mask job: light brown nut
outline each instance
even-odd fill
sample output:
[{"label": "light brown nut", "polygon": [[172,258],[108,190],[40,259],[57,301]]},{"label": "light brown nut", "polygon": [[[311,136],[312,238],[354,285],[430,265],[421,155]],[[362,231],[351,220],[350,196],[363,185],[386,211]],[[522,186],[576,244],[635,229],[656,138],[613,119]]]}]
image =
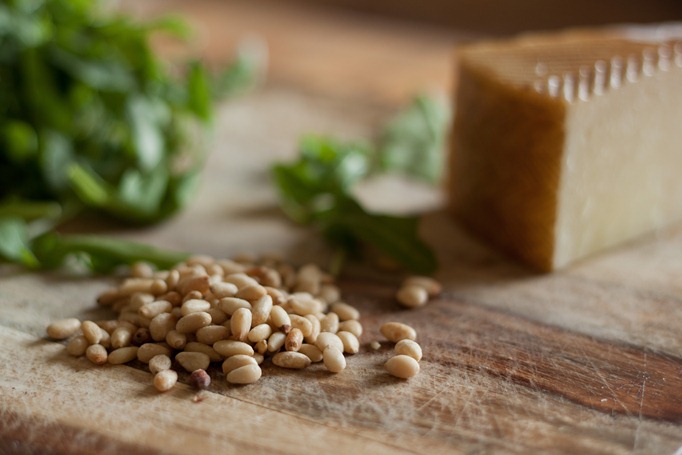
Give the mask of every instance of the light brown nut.
[{"label": "light brown nut", "polygon": [[148,364],[148,367],[151,373],[154,374],[164,370],[170,369],[171,365],[171,361],[170,357],[166,355],[161,354],[155,356],[151,358]]},{"label": "light brown nut", "polygon": [[292,328],[290,332],[286,336],[285,340],[284,345],[286,351],[298,351],[303,343],[303,335],[300,329],[296,328]]},{"label": "light brown nut", "polygon": [[111,335],[115,329],[119,327],[119,321],[115,320],[98,320],[100,321],[95,321],[97,325]]},{"label": "light brown nut", "polygon": [[223,360],[224,356],[223,356],[213,349],[213,347],[199,342],[188,342],[185,347],[185,352],[200,352],[206,354],[209,358],[211,362],[217,362]]},{"label": "light brown nut", "polygon": [[174,306],[168,301],[164,300],[157,300],[147,303],[146,303],[139,308],[138,312],[142,317],[146,318],[151,319],[158,315],[162,313],[170,312]]},{"label": "light brown nut", "polygon": [[281,332],[275,332],[271,334],[268,340],[268,348],[267,348],[269,352],[276,352],[280,350],[283,346],[285,342],[286,338],[285,334]]},{"label": "light brown nut", "polygon": [[104,306],[109,306],[113,304],[122,298],[122,296],[117,288],[114,288],[106,290],[97,297],[97,303]]},{"label": "light brown nut", "polygon": [[176,317],[170,313],[161,313],[152,319],[149,325],[149,330],[151,338],[155,341],[164,341],[168,333],[175,328],[177,321]]},{"label": "light brown nut", "polygon": [[419,363],[413,358],[407,355],[396,355],[388,360],[385,365],[386,370],[392,375],[399,378],[406,379],[414,376],[418,374],[420,370]]},{"label": "light brown nut", "polygon": [[219,325],[210,325],[199,329],[196,333],[196,337],[197,341],[208,345],[212,345],[216,342],[227,338],[229,331],[225,326]]},{"label": "light brown nut", "polygon": [[185,351],[178,353],[175,357],[176,361],[187,371],[191,373],[193,371],[200,369],[205,369],[209,367],[210,361],[209,356],[204,353],[200,352],[190,352]]},{"label": "light brown nut", "polygon": [[153,379],[153,384],[156,389],[160,392],[165,392],[170,390],[174,387],[177,382],[178,376],[174,370],[167,369],[157,372]]},{"label": "light brown nut", "polygon": [[137,278],[133,277],[125,280],[118,289],[119,296],[129,296],[135,293],[146,293],[154,295],[158,295],[167,291],[167,285],[165,281],[160,279],[144,278]]},{"label": "light brown nut", "polygon": [[102,345],[96,344],[92,344],[86,349],[85,354],[88,359],[93,363],[97,365],[102,365],[107,362],[108,354],[106,350]]},{"label": "light brown nut", "polygon": [[359,321],[355,320],[348,320],[339,323],[339,331],[347,331],[353,333],[356,337],[360,338],[363,332],[363,326]]},{"label": "light brown nut", "polygon": [[429,297],[426,289],[420,286],[414,285],[404,285],[397,291],[396,297],[397,301],[403,306],[409,308],[415,308],[423,306],[427,303]]},{"label": "light brown nut", "polygon": [[270,316],[273,305],[272,298],[266,294],[261,297],[253,302],[252,307],[252,325],[255,326],[267,322]]},{"label": "light brown nut", "polygon": [[193,290],[187,293],[188,294],[183,295],[182,302],[183,303],[189,300],[202,299],[204,295],[201,291]]},{"label": "light brown nut", "polygon": [[245,308],[250,310],[252,307],[251,303],[245,300],[234,297],[227,297],[219,300],[218,307],[225,313],[230,316],[233,315],[235,311],[241,308]]},{"label": "light brown nut", "polygon": [[211,308],[211,304],[207,301],[203,299],[191,299],[184,302],[181,307],[181,315],[185,316],[192,313],[199,312],[207,312]]},{"label": "light brown nut", "polygon": [[245,341],[251,328],[252,314],[250,310],[245,308],[241,308],[236,310],[232,316],[231,321],[231,330],[232,336],[236,339],[240,341]]},{"label": "light brown nut", "polygon": [[329,371],[333,373],[337,373],[341,371],[346,368],[346,361],[341,350],[337,349],[337,347],[331,345],[326,347],[323,351],[323,361],[325,366]]},{"label": "light brown nut", "polygon": [[261,341],[267,340],[271,336],[272,332],[272,328],[266,322],[261,324],[257,325],[250,330],[247,337],[249,342],[254,343]]},{"label": "light brown nut", "polygon": [[295,314],[290,314],[291,328],[298,328],[303,334],[305,338],[311,335],[313,329],[312,324],[308,319],[302,316]]},{"label": "light brown nut", "polygon": [[324,316],[320,321],[320,332],[329,332],[334,333],[338,332],[339,322],[339,316],[335,313],[331,312]]},{"label": "light brown nut", "polygon": [[206,268],[212,265],[216,262],[212,256],[206,255],[197,254],[192,256],[185,260],[185,265],[192,266],[199,265]]},{"label": "light brown nut", "polygon": [[320,291],[317,297],[321,298],[327,302],[327,303],[332,304],[339,301],[340,297],[340,291],[338,287],[334,285],[329,284],[325,284],[320,287]]},{"label": "light brown nut", "polygon": [[81,330],[88,343],[93,344],[99,344],[103,336],[103,331],[97,324],[92,321],[86,320],[81,323]]},{"label": "light brown nut", "polygon": [[115,365],[129,363],[137,358],[137,352],[139,348],[134,346],[129,346],[127,347],[123,347],[116,349],[109,353],[108,358],[108,362]]},{"label": "light brown nut", "polygon": [[267,351],[268,343],[266,339],[261,339],[263,340],[260,340],[254,344],[254,350],[258,353],[264,355]]},{"label": "light brown nut", "polygon": [[78,332],[81,327],[81,321],[76,318],[68,318],[56,321],[55,321],[48,325],[47,330],[47,335],[51,338],[57,340],[61,340],[66,339]]},{"label": "light brown nut", "polygon": [[238,273],[242,273],[246,268],[244,265],[232,260],[226,259],[220,259],[216,262],[223,270],[223,275],[226,276]]},{"label": "light brown nut", "polygon": [[127,325],[116,328],[111,335],[110,339],[111,345],[115,349],[128,346],[131,344],[133,335],[135,330]]},{"label": "light brown nut", "polygon": [[248,364],[237,368],[228,373],[226,377],[227,382],[234,384],[250,384],[256,382],[262,376],[262,371],[259,365]]},{"label": "light brown nut", "polygon": [[226,321],[228,320],[228,315],[219,308],[217,307],[213,307],[206,311],[212,318],[212,323],[218,325],[222,324]]},{"label": "light brown nut", "polygon": [[180,275],[178,271],[179,270],[172,270],[170,271],[169,271],[168,275],[165,280],[167,285],[168,290],[175,290],[179,282]]},{"label": "light brown nut", "polygon": [[186,334],[181,333],[175,330],[171,330],[166,337],[166,342],[171,348],[175,349],[180,350],[184,348],[187,342],[187,338]]},{"label": "light brown nut", "polygon": [[280,306],[286,302],[287,296],[286,292],[280,289],[274,288],[276,287],[265,286],[266,291],[273,301],[273,305]]},{"label": "light brown nut", "polygon": [[164,344],[156,343],[145,343],[140,346],[137,352],[137,356],[138,360],[144,363],[148,363],[154,356],[163,354],[170,356],[171,351],[169,347]]},{"label": "light brown nut", "polygon": [[259,284],[253,284],[255,285],[250,285],[240,288],[235,297],[244,299],[249,301],[254,302],[263,297],[267,295],[267,291]]},{"label": "light brown nut", "polygon": [[178,332],[187,334],[196,332],[200,328],[207,326],[211,323],[211,317],[209,313],[203,312],[198,312],[194,313],[191,313],[179,319],[177,323],[175,328]]},{"label": "light brown nut", "polygon": [[70,340],[67,344],[66,349],[69,354],[76,357],[79,357],[85,354],[85,352],[88,346],[88,343],[84,336],[78,335]]},{"label": "light brown nut", "polygon": [[317,299],[313,298],[310,294],[304,293],[297,293],[290,295],[287,301],[290,304],[292,312],[299,315],[304,316],[308,314],[314,314],[323,311],[323,304]]},{"label": "light brown nut", "polygon": [[343,352],[349,354],[356,354],[359,350],[359,343],[358,339],[355,335],[350,332],[345,331],[341,331],[336,334],[341,340],[343,344]]},{"label": "light brown nut", "polygon": [[381,347],[381,345],[379,341],[374,340],[370,343],[370,347],[374,350],[379,350]]},{"label": "light brown nut", "polygon": [[258,281],[244,273],[233,273],[225,276],[224,278],[224,282],[231,283],[237,286],[238,290],[244,288],[248,286],[259,285]]},{"label": "light brown nut", "polygon": [[311,322],[311,330],[308,335],[304,337],[307,342],[314,344],[321,330],[321,323],[319,318],[311,314],[304,317]]},{"label": "light brown nut", "polygon": [[256,361],[258,365],[261,365],[263,363],[264,359],[264,355],[259,353],[255,353],[253,357]]},{"label": "light brown nut", "polygon": [[307,356],[311,361],[311,362],[315,363],[319,362],[323,360],[323,355],[321,350],[314,345],[305,343],[300,346],[299,352]]},{"label": "light brown nut", "polygon": [[197,291],[203,295],[205,293],[210,290],[210,280],[208,275],[205,274],[201,275],[191,275],[180,279],[176,287],[179,292],[183,295],[185,295],[192,291]]},{"label": "light brown nut", "polygon": [[136,329],[132,337],[131,341],[133,345],[140,346],[145,343],[152,341],[150,333],[148,329],[140,327],[141,328]]},{"label": "light brown nut", "polygon": [[280,306],[272,306],[270,313],[270,320],[272,324],[276,329],[286,333],[291,329],[291,320],[286,310]]},{"label": "light brown nut", "polygon": [[154,272],[152,265],[146,262],[139,261],[132,264],[130,268],[130,272],[131,276],[135,277],[144,278],[150,278],[153,276]]},{"label": "light brown nut", "polygon": [[430,277],[424,276],[413,276],[408,278],[403,282],[403,286],[407,286],[414,285],[424,288],[427,292],[429,297],[434,297],[442,292],[442,285],[436,280]]},{"label": "light brown nut", "polygon": [[228,357],[241,354],[253,356],[254,352],[253,348],[248,344],[244,342],[233,340],[222,340],[217,342],[213,345],[213,349],[223,356]]},{"label": "light brown nut", "polygon": [[359,320],[360,314],[358,310],[354,307],[346,303],[342,302],[336,302],[331,305],[331,311],[337,314],[340,321],[355,320]]},{"label": "light brown nut", "polygon": [[190,384],[197,388],[201,390],[205,390],[209,387],[211,382],[211,378],[206,371],[202,369],[199,369],[192,372],[188,380],[189,384]]},{"label": "light brown nut", "polygon": [[317,338],[315,344],[320,350],[324,352],[325,348],[329,346],[335,347],[337,349],[342,353],[344,349],[343,343],[337,335],[330,332],[321,332]]},{"label": "light brown nut", "polygon": [[110,348],[111,346],[110,334],[105,330],[100,328],[101,332],[101,338],[99,344],[100,344],[106,348]]},{"label": "light brown nut", "polygon": [[393,342],[397,342],[404,339],[416,340],[416,331],[411,327],[405,324],[397,322],[387,322],[380,327],[380,331],[384,337]]},{"label": "light brown nut", "polygon": [[247,365],[258,365],[254,357],[246,355],[235,355],[228,358],[223,362],[222,366],[222,370],[225,375],[238,368]]},{"label": "light brown nut", "polygon": [[422,350],[419,344],[414,341],[408,339],[404,339],[397,342],[395,346],[395,350],[396,354],[403,355],[407,355],[413,358],[417,361],[420,361],[422,357]]},{"label": "light brown nut", "polygon": [[211,285],[211,291],[215,297],[219,299],[227,297],[234,297],[238,290],[237,286],[233,283],[220,282],[216,282]]},{"label": "light brown nut", "polygon": [[272,361],[275,365],[283,368],[294,369],[301,369],[305,368],[311,364],[311,359],[304,354],[298,352],[290,351],[284,351],[276,354],[272,357]]}]

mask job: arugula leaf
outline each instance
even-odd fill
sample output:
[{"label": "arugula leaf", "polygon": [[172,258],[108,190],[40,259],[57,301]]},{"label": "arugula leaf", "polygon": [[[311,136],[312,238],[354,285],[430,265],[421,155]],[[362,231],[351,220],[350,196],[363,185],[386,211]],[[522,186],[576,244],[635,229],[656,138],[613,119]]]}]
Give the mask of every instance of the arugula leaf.
[{"label": "arugula leaf", "polygon": [[31,250],[29,243],[29,238],[26,224],[22,219],[15,217],[5,217],[0,219],[0,257],[10,261],[18,263],[31,268],[38,266],[39,262]]}]

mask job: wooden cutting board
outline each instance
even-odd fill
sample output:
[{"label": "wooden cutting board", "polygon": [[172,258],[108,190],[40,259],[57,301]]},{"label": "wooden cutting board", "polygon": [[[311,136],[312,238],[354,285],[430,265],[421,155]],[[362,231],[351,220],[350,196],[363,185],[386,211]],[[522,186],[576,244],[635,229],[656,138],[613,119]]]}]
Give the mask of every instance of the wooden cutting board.
[{"label": "wooden cutting board", "polygon": [[[61,317],[98,318],[112,316],[93,302],[97,294],[115,281],[109,278],[30,273],[4,266],[0,272],[0,454],[177,453],[611,453],[674,454],[682,447],[682,283],[682,226],[645,239],[552,275],[537,275],[501,257],[464,233],[441,208],[444,199],[438,191],[412,187],[399,182],[383,182],[362,192],[376,206],[424,211],[423,234],[438,251],[443,294],[424,308],[411,311],[399,307],[392,298],[401,275],[375,275],[354,267],[340,281],[346,300],[360,308],[365,329],[360,353],[348,358],[348,369],[334,376],[318,365],[301,372],[283,371],[265,364],[263,378],[253,386],[229,386],[216,368],[210,390],[199,394],[183,383],[167,394],[158,394],[151,385],[151,375],[140,365],[95,367],[86,360],[66,356],[63,345],[43,338],[47,322]],[[329,256],[317,237],[288,223],[279,212],[266,167],[274,160],[294,157],[297,138],[305,132],[331,133],[346,138],[369,137],[392,110],[377,100],[398,99],[414,69],[404,70],[401,89],[371,85],[372,103],[362,90],[320,96],[334,79],[331,74],[313,78],[321,83],[309,91],[308,75],[294,58],[290,67],[282,66],[269,87],[221,108],[203,185],[195,203],[185,213],[159,227],[137,230],[100,226],[107,234],[225,258],[240,252],[279,252],[295,262],[326,261]],[[378,325],[391,319],[414,325],[424,350],[421,373],[407,382],[387,376],[382,366],[392,353],[387,342],[377,352],[366,346],[379,338]],[[425,56],[415,48],[404,55],[417,62]],[[282,26],[280,48],[286,49],[287,28]],[[405,34],[385,42],[404,43]],[[442,50],[438,62],[448,55]]]}]

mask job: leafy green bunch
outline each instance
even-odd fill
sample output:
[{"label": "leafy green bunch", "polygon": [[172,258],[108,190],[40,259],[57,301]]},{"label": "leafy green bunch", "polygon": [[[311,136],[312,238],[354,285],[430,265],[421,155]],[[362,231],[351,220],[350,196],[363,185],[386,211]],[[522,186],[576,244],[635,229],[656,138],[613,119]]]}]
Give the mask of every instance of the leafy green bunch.
[{"label": "leafy green bunch", "polygon": [[246,59],[238,59],[219,76],[214,78],[198,60],[172,68],[157,57],[150,45],[151,35],[160,31],[185,39],[189,31],[182,21],[167,19],[146,23],[100,10],[98,2],[88,0],[0,0],[0,257],[32,267],[59,266],[71,250],[85,254],[93,269],[105,270],[120,262],[128,262],[141,256],[125,254],[126,248],[140,252],[145,250],[121,244],[120,250],[108,239],[89,237],[68,238],[54,234],[53,229],[66,219],[88,210],[95,210],[125,222],[143,224],[158,222],[179,211],[191,199],[203,162],[203,148],[189,145],[199,143],[201,129],[211,123],[213,101],[220,91],[229,92],[249,82],[252,69]]},{"label": "leafy green bunch", "polygon": [[340,257],[350,254],[358,255],[368,248],[374,249],[411,270],[421,273],[432,273],[436,267],[436,260],[431,248],[418,237],[418,217],[368,212],[352,194],[353,187],[362,180],[381,173],[396,172],[432,183],[439,181],[442,167],[441,161],[447,122],[447,111],[432,99],[420,95],[414,102],[387,124],[375,144],[346,143],[323,137],[306,137],[301,141],[299,158],[293,162],[276,164],[272,170],[284,212],[294,221],[318,229],[329,242],[336,247]]}]

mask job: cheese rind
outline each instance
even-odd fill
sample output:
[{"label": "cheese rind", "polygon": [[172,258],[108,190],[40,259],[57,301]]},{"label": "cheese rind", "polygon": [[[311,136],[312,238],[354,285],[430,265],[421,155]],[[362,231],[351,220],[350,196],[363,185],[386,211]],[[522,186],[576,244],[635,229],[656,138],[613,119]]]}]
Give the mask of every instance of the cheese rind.
[{"label": "cheese rind", "polygon": [[462,51],[450,166],[451,206],[465,225],[506,252],[540,270],[552,270],[682,219],[682,52],[678,56],[674,43],[656,44],[628,41],[615,36],[599,37],[571,34],[528,38],[472,46]]}]

